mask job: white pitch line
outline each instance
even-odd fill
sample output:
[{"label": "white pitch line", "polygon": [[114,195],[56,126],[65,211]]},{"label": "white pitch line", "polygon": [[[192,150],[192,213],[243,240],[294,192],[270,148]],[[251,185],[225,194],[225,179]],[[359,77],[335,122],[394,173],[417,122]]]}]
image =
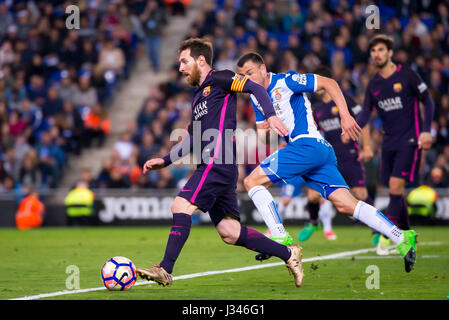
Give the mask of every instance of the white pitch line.
[{"label": "white pitch line", "polygon": [[[172,277],[176,280],[188,279],[205,276],[220,274],[239,272],[253,270],[285,265],[285,262],[276,262],[278,263],[263,264],[244,267],[224,270],[209,271]],[[8,300],[32,300],[45,298],[65,295],[83,293],[103,290],[107,289],[104,287],[96,287],[98,288],[93,288],[73,290],[67,290],[49,293],[10,299]],[[303,259],[303,263],[316,261],[338,259],[353,255],[363,254],[376,251],[376,248],[367,248],[353,251],[347,251],[323,256],[319,256],[311,258]],[[136,286],[154,283],[154,281],[138,281],[134,284]],[[442,242],[427,242],[421,243],[418,245],[439,245],[444,243]],[[389,248],[393,248],[396,246],[392,246]]]}]

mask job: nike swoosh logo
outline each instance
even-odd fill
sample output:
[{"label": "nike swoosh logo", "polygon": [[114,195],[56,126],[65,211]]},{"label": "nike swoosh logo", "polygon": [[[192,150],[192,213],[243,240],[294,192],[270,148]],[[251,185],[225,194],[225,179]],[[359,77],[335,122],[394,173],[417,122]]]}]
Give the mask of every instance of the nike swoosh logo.
[{"label": "nike swoosh logo", "polygon": [[182,188],[181,191],[182,192],[188,192],[193,190],[187,189]]},{"label": "nike swoosh logo", "polygon": [[380,91],[376,91],[375,93],[374,91],[374,96],[378,96],[380,93]]}]

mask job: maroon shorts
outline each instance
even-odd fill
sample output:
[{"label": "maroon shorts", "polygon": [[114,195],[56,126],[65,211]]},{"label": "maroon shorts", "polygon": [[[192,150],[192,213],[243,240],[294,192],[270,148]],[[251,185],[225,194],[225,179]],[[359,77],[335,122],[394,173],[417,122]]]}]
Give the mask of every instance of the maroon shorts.
[{"label": "maroon shorts", "polygon": [[419,171],[419,167],[421,156],[421,150],[418,149],[418,146],[405,146],[398,150],[386,151],[382,149],[381,166],[381,180],[382,184],[388,186],[390,177],[395,177],[404,179],[409,182],[413,182],[417,177]]}]

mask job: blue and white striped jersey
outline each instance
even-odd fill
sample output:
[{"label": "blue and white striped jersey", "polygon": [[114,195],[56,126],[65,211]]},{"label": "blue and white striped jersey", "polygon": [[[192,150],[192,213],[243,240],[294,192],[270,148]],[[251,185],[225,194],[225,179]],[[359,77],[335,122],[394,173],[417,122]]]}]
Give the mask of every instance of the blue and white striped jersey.
[{"label": "blue and white striped jersey", "polygon": [[[291,142],[303,137],[312,137],[322,139],[323,138],[318,130],[314,120],[310,102],[305,93],[316,91],[316,74],[299,74],[295,71],[289,71],[286,73],[277,73],[279,74],[270,73],[270,83],[267,89],[268,94],[272,101],[277,116],[281,119],[288,129],[289,133],[289,137],[288,141]],[[262,109],[254,96],[251,94],[251,102],[256,115],[256,123],[260,123],[264,121],[265,117]]]}]

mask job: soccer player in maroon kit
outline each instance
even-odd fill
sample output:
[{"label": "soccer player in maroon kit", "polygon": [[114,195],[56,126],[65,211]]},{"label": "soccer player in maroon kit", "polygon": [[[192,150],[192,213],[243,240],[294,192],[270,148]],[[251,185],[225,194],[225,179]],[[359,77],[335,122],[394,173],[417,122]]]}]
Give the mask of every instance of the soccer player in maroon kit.
[{"label": "soccer player in maroon kit", "polygon": [[[384,134],[382,146],[381,167],[381,182],[388,187],[390,200],[385,214],[389,219],[403,230],[409,230],[408,208],[404,195],[405,183],[416,181],[421,155],[421,150],[428,150],[433,142],[430,133],[431,122],[433,118],[434,104],[426,85],[415,71],[406,66],[392,63],[394,41],[389,37],[382,34],[373,37],[370,41],[369,47],[371,58],[379,71],[370,81],[366,91],[363,109],[356,120],[362,128],[368,123],[372,110],[376,109],[382,121]],[[385,239],[381,239],[378,248],[378,254],[388,254],[385,250]],[[424,106],[424,118],[423,120],[419,104],[420,100]]]},{"label": "soccer player in maroon kit", "polygon": [[[173,267],[190,233],[192,214],[198,209],[208,213],[224,243],[245,247],[251,250],[275,256],[285,261],[287,268],[293,273],[296,287],[301,286],[303,275],[301,246],[295,245],[287,246],[277,243],[255,230],[240,224],[236,187],[238,175],[234,137],[226,134],[229,130],[233,133],[236,128],[236,93],[241,92],[251,93],[256,96],[268,118],[268,123],[271,129],[284,136],[289,132],[283,123],[276,115],[274,108],[266,91],[263,87],[244,76],[236,74],[230,70],[216,71],[211,68],[213,51],[211,43],[201,39],[190,39],[183,42],[179,49],[179,71],[183,73],[189,85],[197,87],[192,104],[192,122],[189,126],[189,134],[164,157],[148,160],[144,165],[143,172],[162,168],[198,149],[200,161],[196,170],[174,200],[171,210],[173,214],[173,223],[169,236],[164,257],[161,263],[151,268],[138,268],[137,273],[143,278],[165,285],[171,285]],[[200,132],[195,133],[195,125],[200,125]]]}]

